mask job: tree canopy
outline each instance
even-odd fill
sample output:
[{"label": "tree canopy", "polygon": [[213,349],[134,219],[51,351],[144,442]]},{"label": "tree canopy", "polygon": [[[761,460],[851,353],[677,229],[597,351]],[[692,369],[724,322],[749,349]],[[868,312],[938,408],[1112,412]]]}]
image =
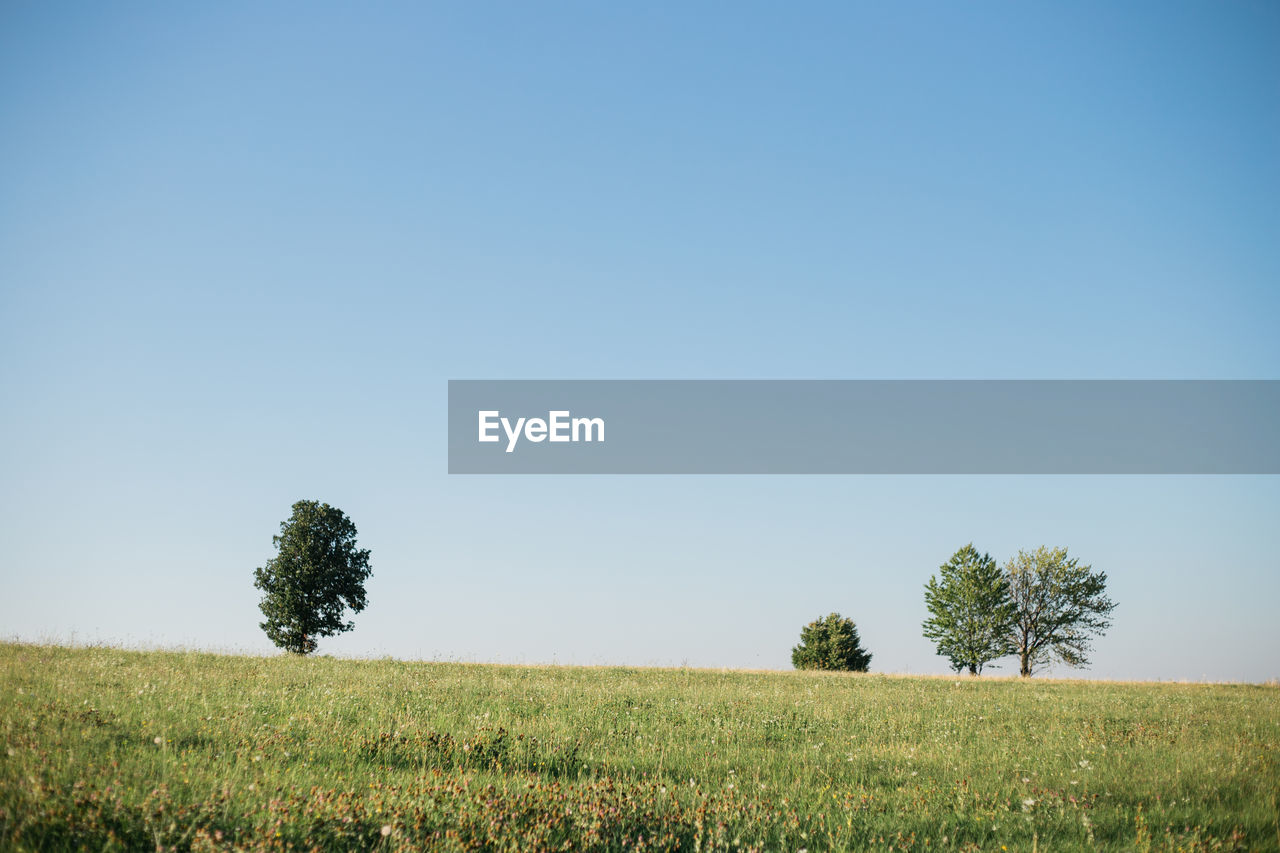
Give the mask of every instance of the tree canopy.
[{"label": "tree canopy", "polygon": [[981,553],[970,543],[957,551],[926,584],[925,599],[930,616],[923,624],[924,637],[935,641],[938,654],[949,659],[955,672],[966,671],[977,676],[987,664],[1014,651],[1010,635],[1016,614],[1008,582],[996,561],[989,554]]},{"label": "tree canopy", "polygon": [[1105,595],[1107,576],[1068,556],[1067,548],[1050,548],[1042,546],[1031,552],[1021,551],[1008,561],[1004,569],[1016,613],[1010,636],[1013,651],[1019,656],[1021,676],[1031,676],[1036,667],[1056,661],[1075,667],[1087,666],[1092,637],[1102,634],[1110,625],[1110,615],[1116,605]]},{"label": "tree canopy", "polygon": [[854,622],[833,612],[804,626],[801,631],[801,643],[792,649],[792,663],[798,669],[840,670],[864,672],[868,669],[872,656],[861,646],[858,632]]},{"label": "tree canopy", "polygon": [[293,505],[291,517],[282,523],[279,534],[272,538],[278,554],[255,571],[255,587],[264,592],[259,607],[266,619],[259,625],[277,646],[295,654],[309,654],[317,648],[317,638],[352,630],[354,624],[344,619],[346,610],[358,613],[366,607],[365,581],[371,576],[370,551],[357,548],[355,524],[339,509],[316,501],[299,501]]}]

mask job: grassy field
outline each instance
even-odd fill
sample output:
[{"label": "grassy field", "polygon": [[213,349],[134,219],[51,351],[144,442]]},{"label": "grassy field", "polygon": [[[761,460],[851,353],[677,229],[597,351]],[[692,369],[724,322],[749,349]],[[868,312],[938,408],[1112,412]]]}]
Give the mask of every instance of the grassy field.
[{"label": "grassy field", "polygon": [[660,669],[534,667],[254,657],[0,644],[0,728],[6,748],[0,756],[0,848],[9,849],[675,849],[1247,850],[1280,848],[1280,690],[1273,686],[1066,682]]}]

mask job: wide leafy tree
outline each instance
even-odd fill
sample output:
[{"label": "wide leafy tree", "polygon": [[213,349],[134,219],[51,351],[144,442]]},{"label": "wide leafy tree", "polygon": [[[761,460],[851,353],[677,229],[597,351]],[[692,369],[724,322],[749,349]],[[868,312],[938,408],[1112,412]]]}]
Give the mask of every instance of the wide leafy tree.
[{"label": "wide leafy tree", "polygon": [[255,571],[255,587],[265,592],[259,606],[266,619],[259,625],[277,646],[289,652],[304,655],[315,651],[318,638],[351,630],[355,625],[344,618],[347,609],[357,613],[366,607],[365,581],[371,574],[370,551],[357,548],[355,524],[339,509],[316,501],[299,501],[292,506],[292,516],[281,524],[280,533],[272,538],[278,554]]},{"label": "wide leafy tree", "polygon": [[801,629],[801,643],[792,649],[792,663],[798,669],[840,670],[866,672],[873,656],[861,647],[858,631],[854,622],[834,612],[805,626]]},{"label": "wide leafy tree", "polygon": [[1067,548],[1050,548],[1042,546],[1031,552],[1021,551],[1007,563],[1004,569],[1017,614],[1009,638],[1020,661],[1020,675],[1030,677],[1037,666],[1058,661],[1073,667],[1087,666],[1092,637],[1102,634],[1111,625],[1110,614],[1117,605],[1105,595],[1107,576],[1068,556]]},{"label": "wide leafy tree", "polygon": [[1010,637],[1016,613],[1008,582],[996,561],[989,554],[981,553],[970,543],[957,551],[925,585],[925,600],[930,616],[923,624],[923,636],[935,642],[938,655],[948,658],[955,672],[967,671],[977,676],[989,662],[1014,652]]}]

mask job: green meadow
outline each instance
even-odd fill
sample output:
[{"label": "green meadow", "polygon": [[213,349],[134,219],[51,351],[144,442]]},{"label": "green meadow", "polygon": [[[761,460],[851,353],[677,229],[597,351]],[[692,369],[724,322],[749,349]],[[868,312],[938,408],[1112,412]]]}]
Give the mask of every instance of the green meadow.
[{"label": "green meadow", "polygon": [[667,669],[543,667],[245,656],[8,644],[0,644],[0,848],[16,850],[787,850],[1280,850],[1280,689],[1275,686],[1102,682]]}]

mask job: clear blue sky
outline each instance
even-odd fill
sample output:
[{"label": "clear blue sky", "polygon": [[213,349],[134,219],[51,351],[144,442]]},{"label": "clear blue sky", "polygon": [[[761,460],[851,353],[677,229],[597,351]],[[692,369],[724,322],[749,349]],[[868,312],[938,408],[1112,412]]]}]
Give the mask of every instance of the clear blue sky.
[{"label": "clear blue sky", "polygon": [[833,609],[857,619],[878,671],[945,672],[920,630],[925,579],[969,540],[1003,560],[1019,548],[1058,543],[1111,576],[1116,625],[1098,645],[1090,676],[1258,680],[1280,676],[1280,477],[449,477],[444,470],[447,378],[1280,378],[1280,8],[1273,3],[889,4],[224,4],[15,2],[0,9],[0,633],[7,636],[268,651],[250,578],[293,500],[319,498],[348,511],[374,557],[368,609],[322,652],[454,659],[786,668],[801,624]]}]

